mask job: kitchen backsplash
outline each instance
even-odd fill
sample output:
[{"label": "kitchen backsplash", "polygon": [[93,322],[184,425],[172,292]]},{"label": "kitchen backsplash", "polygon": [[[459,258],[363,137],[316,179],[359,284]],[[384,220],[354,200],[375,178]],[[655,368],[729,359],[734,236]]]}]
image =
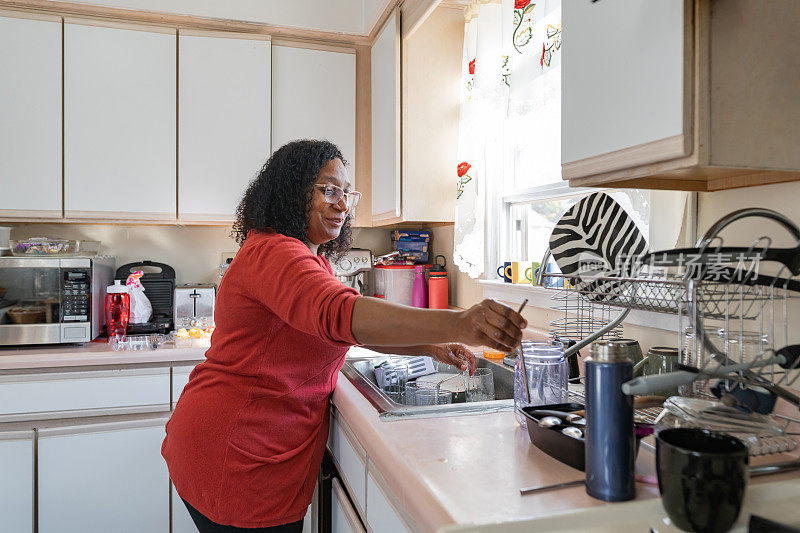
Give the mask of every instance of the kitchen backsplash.
[{"label": "kitchen backsplash", "polygon": [[[238,246],[230,235],[231,227],[185,226],[135,226],[92,224],[57,224],[35,223],[23,224],[1,223],[12,227],[11,239],[40,236],[57,238],[95,240],[101,242],[101,253],[116,256],[117,265],[147,259],[168,264],[176,270],[176,283],[219,283],[218,268],[222,260],[222,254],[237,252]],[[370,248],[375,254],[387,253],[390,249],[388,231],[384,229],[358,228],[353,230],[355,247]]]}]

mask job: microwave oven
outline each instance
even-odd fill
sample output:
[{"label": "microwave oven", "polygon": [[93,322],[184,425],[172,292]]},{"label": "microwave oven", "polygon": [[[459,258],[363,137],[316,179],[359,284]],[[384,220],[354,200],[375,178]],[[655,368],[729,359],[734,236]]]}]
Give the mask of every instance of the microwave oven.
[{"label": "microwave oven", "polygon": [[99,335],[105,322],[104,305],[106,287],[113,282],[115,258],[108,256],[86,257],[0,257],[0,346],[75,343],[89,342]]}]

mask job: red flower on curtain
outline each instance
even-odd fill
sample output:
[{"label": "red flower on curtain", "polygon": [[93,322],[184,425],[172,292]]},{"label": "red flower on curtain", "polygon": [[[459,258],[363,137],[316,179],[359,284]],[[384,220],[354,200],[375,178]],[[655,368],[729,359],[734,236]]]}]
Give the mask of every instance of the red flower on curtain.
[{"label": "red flower on curtain", "polygon": [[516,9],[521,9],[525,7],[529,4],[531,0],[515,0],[514,7]]},{"label": "red flower on curtain", "polygon": [[543,47],[542,54],[540,60],[540,66],[544,66],[545,53],[546,53],[545,43],[543,43]]},{"label": "red flower on curtain", "polygon": [[476,59],[474,59],[470,61],[468,65],[468,71],[470,75],[474,75],[475,73],[475,67]]},{"label": "red flower on curtain", "polygon": [[457,200],[461,197],[464,191],[464,186],[473,179],[466,174],[472,166],[468,162],[463,162],[457,165],[457,174],[459,179],[457,185]]}]

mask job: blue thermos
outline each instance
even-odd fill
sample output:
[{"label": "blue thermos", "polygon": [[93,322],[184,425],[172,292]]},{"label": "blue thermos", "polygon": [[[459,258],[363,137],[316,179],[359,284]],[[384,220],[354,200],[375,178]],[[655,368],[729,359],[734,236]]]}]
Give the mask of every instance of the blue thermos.
[{"label": "blue thermos", "polygon": [[611,341],[601,341],[591,345],[590,354],[585,363],[586,386],[585,390],[586,412],[585,458],[586,490],[589,495],[598,499],[610,502],[632,500],[635,496],[635,436],[633,420],[633,398],[621,392],[621,384],[633,378],[633,363],[626,357],[626,348]]}]

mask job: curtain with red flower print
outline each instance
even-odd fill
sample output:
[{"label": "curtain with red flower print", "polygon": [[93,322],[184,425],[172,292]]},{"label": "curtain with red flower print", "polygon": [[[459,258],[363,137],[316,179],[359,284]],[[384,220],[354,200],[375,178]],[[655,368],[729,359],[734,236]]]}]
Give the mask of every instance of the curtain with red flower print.
[{"label": "curtain with red flower print", "polygon": [[560,84],[561,0],[474,0],[465,10],[465,38],[463,47],[458,160],[456,164],[456,198],[454,260],[461,270],[476,279],[489,268],[488,258],[495,256],[498,239],[486,239],[486,221],[499,217],[500,197],[511,190],[560,180]]}]

